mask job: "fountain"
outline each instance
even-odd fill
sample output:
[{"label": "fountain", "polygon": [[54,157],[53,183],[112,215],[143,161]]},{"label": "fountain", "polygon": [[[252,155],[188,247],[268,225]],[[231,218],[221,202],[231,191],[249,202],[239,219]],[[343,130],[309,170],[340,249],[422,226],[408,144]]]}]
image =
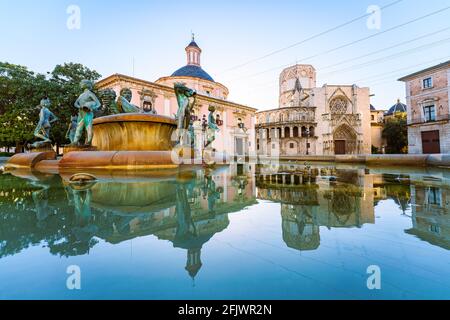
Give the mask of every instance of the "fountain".
[{"label": "fountain", "polygon": [[[74,105],[79,112],[76,122],[74,116],[67,133],[71,143],[64,147],[64,156],[58,160],[55,153],[51,148],[47,150],[37,150],[13,156],[6,165],[6,170],[21,169],[31,169],[47,172],[71,171],[75,173],[82,169],[130,170],[163,169],[171,169],[178,168],[181,163],[191,163],[194,156],[191,129],[191,114],[196,102],[196,92],[180,83],[173,85],[179,106],[176,119],[151,113],[137,113],[139,108],[131,104],[131,91],[126,88],[122,89],[117,100],[114,90],[108,89],[99,93],[100,99],[93,93],[93,83],[87,80],[82,80],[80,86],[83,91]],[[212,122],[208,134],[208,148],[201,156],[200,163],[210,166],[215,164],[215,153],[209,145],[214,139],[216,127]],[[94,112],[103,106],[111,114],[94,119]],[[47,134],[44,141],[51,146],[51,142]],[[46,131],[50,130],[50,123],[46,123]]]}]

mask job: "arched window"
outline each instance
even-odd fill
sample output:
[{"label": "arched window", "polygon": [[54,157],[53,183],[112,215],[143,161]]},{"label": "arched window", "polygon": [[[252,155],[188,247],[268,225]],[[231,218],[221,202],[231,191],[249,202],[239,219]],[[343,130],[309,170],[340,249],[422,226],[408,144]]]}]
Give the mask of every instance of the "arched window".
[{"label": "arched window", "polygon": [[298,137],[299,135],[299,131],[298,127],[294,126],[296,127],[293,127],[293,137]]},{"label": "arched window", "polygon": [[301,129],[301,133],[302,137],[306,137],[307,135],[307,128],[304,126],[302,126]]},{"label": "arched window", "polygon": [[290,129],[289,127],[285,127],[284,130],[284,134],[286,138],[290,138]]},{"label": "arched window", "polygon": [[310,135],[309,133],[310,137],[314,137],[315,135],[315,128],[311,126],[309,129],[310,131]]}]

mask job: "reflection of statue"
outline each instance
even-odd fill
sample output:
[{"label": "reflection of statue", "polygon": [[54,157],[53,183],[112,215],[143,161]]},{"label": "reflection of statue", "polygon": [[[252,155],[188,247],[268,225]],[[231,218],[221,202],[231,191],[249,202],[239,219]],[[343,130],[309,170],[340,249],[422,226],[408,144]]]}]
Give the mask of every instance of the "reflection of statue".
[{"label": "reflection of statue", "polygon": [[121,113],[137,113],[141,112],[140,108],[139,107],[132,104],[131,103],[132,95],[132,91],[128,88],[124,88],[120,91],[120,95],[117,101],[117,108],[120,114]]},{"label": "reflection of statue", "polygon": [[[178,109],[176,117],[177,119],[177,128],[178,132],[177,141],[181,146],[185,144],[183,137],[188,129],[191,121],[191,112],[196,102],[196,93],[194,90],[187,88],[184,84],[180,83],[174,83],[174,89],[178,104]],[[192,102],[189,98],[193,98]]]},{"label": "reflection of statue", "polygon": [[197,236],[197,231],[194,223],[192,219],[191,211],[187,196],[186,189],[184,185],[178,184],[176,188],[176,206],[177,226],[175,238],[175,242],[181,242],[193,238]]},{"label": "reflection of statue", "polygon": [[50,99],[46,98],[42,99],[38,108],[40,108],[39,121],[36,127],[34,132],[34,136],[44,141],[36,142],[30,146],[33,148],[38,148],[46,144],[51,144],[50,136],[50,132],[51,124],[59,119],[48,109],[51,105]]},{"label": "reflection of statue", "polygon": [[36,217],[38,221],[38,225],[40,226],[43,221],[49,216],[48,199],[48,191],[49,187],[45,185],[42,185],[37,183],[33,183],[33,185],[39,186],[43,188],[32,192],[32,198],[35,205]]},{"label": "reflection of statue", "polygon": [[93,82],[89,80],[82,80],[80,84],[81,88],[85,91],[79,96],[74,105],[79,111],[78,119],[78,123],[75,135],[74,140],[70,145],[78,145],[82,135],[84,131],[86,135],[85,145],[91,145],[93,137],[93,124],[94,112],[100,108],[101,104],[95,94],[91,91],[93,88]]},{"label": "reflection of statue", "polygon": [[71,116],[70,124],[69,124],[67,132],[65,137],[70,140],[71,143],[73,143],[75,138],[75,135],[78,123],[78,116]]},{"label": "reflection of statue", "polygon": [[211,175],[207,175],[206,178],[206,185],[208,200],[208,210],[210,213],[214,213],[214,209],[215,207],[216,201],[220,199],[220,190],[222,189],[216,188],[216,184]]}]

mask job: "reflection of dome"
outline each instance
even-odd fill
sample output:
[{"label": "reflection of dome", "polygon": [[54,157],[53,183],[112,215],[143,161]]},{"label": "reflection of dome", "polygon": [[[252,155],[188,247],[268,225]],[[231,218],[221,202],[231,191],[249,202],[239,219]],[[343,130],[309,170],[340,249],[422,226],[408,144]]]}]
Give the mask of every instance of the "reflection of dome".
[{"label": "reflection of dome", "polygon": [[174,72],[171,76],[174,77],[182,76],[198,78],[214,82],[213,78],[205,71],[199,66],[193,65],[187,65],[183,67]]},{"label": "reflection of dome", "polygon": [[386,113],[385,115],[392,115],[396,113],[408,112],[407,111],[407,106],[404,104],[399,101],[401,100],[397,100],[397,103],[390,108]]}]

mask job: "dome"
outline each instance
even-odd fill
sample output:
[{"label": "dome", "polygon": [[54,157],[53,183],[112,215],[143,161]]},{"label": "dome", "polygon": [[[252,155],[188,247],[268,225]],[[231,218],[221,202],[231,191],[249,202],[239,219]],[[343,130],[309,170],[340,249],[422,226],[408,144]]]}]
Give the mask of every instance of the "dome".
[{"label": "dome", "polygon": [[407,106],[404,104],[399,101],[401,100],[397,100],[397,103],[390,108],[386,114],[387,115],[392,115],[396,113],[407,112]]},{"label": "dome", "polygon": [[199,66],[191,64],[189,64],[179,69],[172,74],[172,77],[179,77],[177,76],[184,77],[191,77],[198,78],[214,82],[214,79],[205,71]]},{"label": "dome", "polygon": [[193,39],[188,46],[189,47],[195,47],[199,48],[199,47],[195,41],[194,39]]}]

